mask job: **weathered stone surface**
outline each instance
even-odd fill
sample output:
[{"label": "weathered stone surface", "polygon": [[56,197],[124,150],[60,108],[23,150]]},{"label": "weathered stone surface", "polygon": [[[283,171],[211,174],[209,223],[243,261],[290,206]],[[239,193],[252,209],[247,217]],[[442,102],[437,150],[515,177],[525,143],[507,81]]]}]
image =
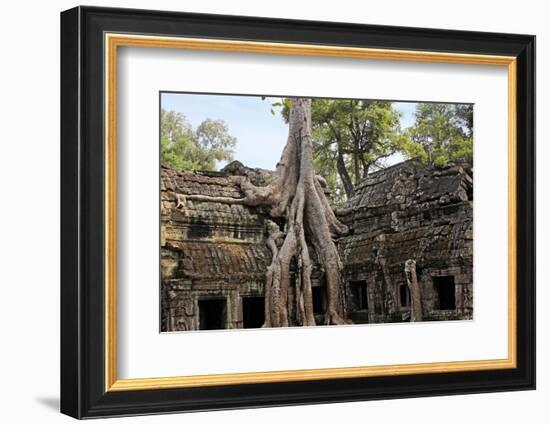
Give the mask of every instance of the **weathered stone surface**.
[{"label": "weathered stone surface", "polygon": [[[339,241],[340,256],[344,266],[344,274],[347,284],[346,293],[350,292],[349,282],[364,281],[368,289],[369,305],[368,322],[410,321],[410,294],[405,292],[405,302],[401,303],[401,286],[407,284],[404,266],[407,260],[414,260],[422,293],[422,320],[464,319],[472,317],[473,213],[473,182],[471,172],[459,166],[433,167],[426,166],[413,159],[371,174],[357,186],[355,196],[347,202],[339,213],[339,217],[350,229],[350,234]],[[437,277],[453,276],[456,309],[443,310],[438,308]]]},{"label": "weathered stone surface", "polygon": [[264,227],[266,216],[259,210],[239,205],[186,201],[184,205],[179,205],[178,195],[198,194],[239,198],[242,194],[236,184],[224,173],[202,172],[177,172],[169,168],[161,167],[161,231],[162,331],[199,330],[198,301],[204,299],[227,299],[225,327],[230,328],[242,327],[242,315],[240,311],[241,296],[262,296],[265,270],[271,259],[271,254],[265,243]]},{"label": "weathered stone surface", "polygon": [[[467,319],[472,317],[473,302],[472,277],[473,216],[472,211],[473,184],[471,171],[458,166],[428,167],[411,160],[371,174],[356,187],[355,195],[338,213],[339,217],[350,229],[350,233],[338,241],[343,268],[343,289],[347,318],[357,323],[411,321],[410,295],[404,270],[406,260],[414,260],[420,288],[423,320]],[[185,195],[202,195],[241,198],[242,194],[232,175],[247,175],[256,185],[267,184],[272,172],[246,167],[235,160],[220,172],[178,172],[162,166],[161,173],[161,235],[162,331],[196,330],[201,328],[201,302],[208,300],[223,300],[223,328],[243,328],[248,312],[243,312],[244,298],[263,297],[265,270],[271,261],[271,253],[266,244],[268,216],[259,208],[208,202],[185,201]],[[312,278],[317,319],[322,320],[321,310],[325,305],[323,272],[315,268]],[[295,312],[290,309],[291,323]]]},{"label": "weathered stone surface", "polygon": [[222,168],[220,172],[230,176],[246,176],[254,185],[259,186],[264,186],[268,184],[271,180],[273,176],[274,172],[272,171],[259,168],[251,168],[244,165],[238,161],[233,161],[223,168]]}]

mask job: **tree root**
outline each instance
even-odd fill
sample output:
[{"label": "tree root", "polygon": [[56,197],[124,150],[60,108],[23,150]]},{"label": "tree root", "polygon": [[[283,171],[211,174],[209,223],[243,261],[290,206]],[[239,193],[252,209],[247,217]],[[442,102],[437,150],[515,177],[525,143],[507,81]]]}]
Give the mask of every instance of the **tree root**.
[{"label": "tree root", "polygon": [[[184,209],[187,201],[214,202],[264,207],[272,218],[284,218],[286,223],[284,234],[272,220],[267,223],[267,244],[272,253],[272,262],[267,268],[265,282],[265,327],[289,326],[290,318],[289,292],[294,288],[296,318],[299,324],[306,326],[315,326],[313,309],[311,276],[313,266],[309,251],[310,247],[314,247],[320,268],[325,271],[327,297],[326,324],[344,324],[340,274],[341,263],[333,238],[347,232],[347,227],[338,221],[323,190],[324,179],[315,175],[313,161],[313,149],[311,135],[310,99],[293,99],[289,119],[289,136],[273,178],[269,185],[260,187],[253,185],[248,178],[241,176],[234,177],[244,195],[244,198],[212,197],[204,195],[176,195],[177,209]],[[296,265],[296,282],[290,283],[290,266],[295,259]]]}]

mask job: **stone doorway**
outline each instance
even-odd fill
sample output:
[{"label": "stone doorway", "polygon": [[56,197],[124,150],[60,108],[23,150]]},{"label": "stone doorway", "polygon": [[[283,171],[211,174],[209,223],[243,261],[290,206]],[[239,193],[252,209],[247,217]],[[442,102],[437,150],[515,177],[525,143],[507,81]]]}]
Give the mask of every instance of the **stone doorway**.
[{"label": "stone doorway", "polygon": [[455,284],[453,276],[438,276],[433,278],[434,288],[437,296],[435,304],[435,308],[439,310],[456,310]]},{"label": "stone doorway", "polygon": [[199,313],[199,330],[206,330],[225,329],[226,325],[226,299],[206,299],[198,301]]},{"label": "stone doorway", "polygon": [[368,310],[368,302],[367,283],[364,279],[360,281],[351,281],[349,285],[350,289],[352,306],[353,310]]},{"label": "stone doorway", "polygon": [[399,287],[399,295],[400,303],[401,307],[410,307],[410,292],[409,288],[407,284],[401,284]]},{"label": "stone doorway", "polygon": [[264,297],[245,297],[242,299],[243,315],[243,328],[261,328],[264,323],[265,317],[264,302]]}]

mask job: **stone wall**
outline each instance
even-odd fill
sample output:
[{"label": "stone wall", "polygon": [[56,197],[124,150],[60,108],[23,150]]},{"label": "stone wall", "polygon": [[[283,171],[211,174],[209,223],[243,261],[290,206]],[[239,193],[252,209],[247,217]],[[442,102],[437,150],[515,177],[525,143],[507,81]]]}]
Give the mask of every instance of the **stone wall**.
[{"label": "stone wall", "polygon": [[[410,160],[371,174],[357,186],[354,198],[348,201],[339,213],[339,218],[350,227],[350,234],[339,241],[339,250],[343,264],[349,315],[353,321],[374,323],[410,320],[410,294],[405,273],[405,262],[410,259],[416,260],[416,270],[421,291],[422,313],[423,320],[471,319],[473,311],[472,287],[473,265],[473,184],[471,172],[461,166],[427,167],[414,160]],[[362,307],[357,305],[357,286],[366,286],[367,300]]]},{"label": "stone wall", "polygon": [[[356,194],[338,213],[341,220],[349,226],[350,233],[338,241],[343,267],[345,303],[347,318],[356,323],[371,323],[409,321],[411,310],[405,270],[405,261],[416,260],[416,270],[420,287],[423,320],[468,319],[472,317],[472,174],[460,166],[437,168],[427,167],[415,161],[407,161],[390,168],[373,173],[356,187]],[[241,198],[242,194],[229,175],[246,175],[257,184],[266,184],[271,177],[268,171],[248,168],[235,161],[221,172],[177,172],[169,168],[161,168],[161,331],[197,330],[205,327],[206,314],[218,317],[222,321],[206,325],[231,329],[257,326],[263,319],[263,290],[265,271],[271,260],[271,254],[266,245],[266,215],[261,209],[213,202],[193,202],[185,199],[185,195],[197,194]],[[322,323],[322,311],[326,303],[322,272],[315,268],[312,278],[317,323]],[[291,322],[295,313],[290,310]]]},{"label": "stone wall", "polygon": [[185,195],[198,194],[217,196],[241,197],[240,191],[225,175],[218,173],[179,173],[164,166],[161,170],[161,327],[162,331],[179,331],[200,329],[199,302],[203,300],[226,300],[224,323],[226,328],[242,328],[242,297],[263,296],[263,285],[265,270],[270,261],[271,254],[265,244],[264,231],[265,216],[253,208],[208,202],[185,201]]}]

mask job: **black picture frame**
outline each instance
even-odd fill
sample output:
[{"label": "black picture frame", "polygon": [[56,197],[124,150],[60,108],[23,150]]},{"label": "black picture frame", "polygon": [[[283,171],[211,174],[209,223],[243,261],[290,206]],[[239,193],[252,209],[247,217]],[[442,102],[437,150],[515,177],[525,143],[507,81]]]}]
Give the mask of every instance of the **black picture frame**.
[{"label": "black picture frame", "polygon": [[[443,30],[230,16],[109,8],[77,7],[61,13],[61,413],[80,418],[321,403],[535,389],[535,36],[526,35]],[[103,143],[104,129],[104,32],[131,33],[206,38],[407,50],[513,56],[517,58],[517,366],[512,369],[288,382],[111,392],[105,392],[104,290],[105,250],[104,231],[104,197],[105,155]]]}]

